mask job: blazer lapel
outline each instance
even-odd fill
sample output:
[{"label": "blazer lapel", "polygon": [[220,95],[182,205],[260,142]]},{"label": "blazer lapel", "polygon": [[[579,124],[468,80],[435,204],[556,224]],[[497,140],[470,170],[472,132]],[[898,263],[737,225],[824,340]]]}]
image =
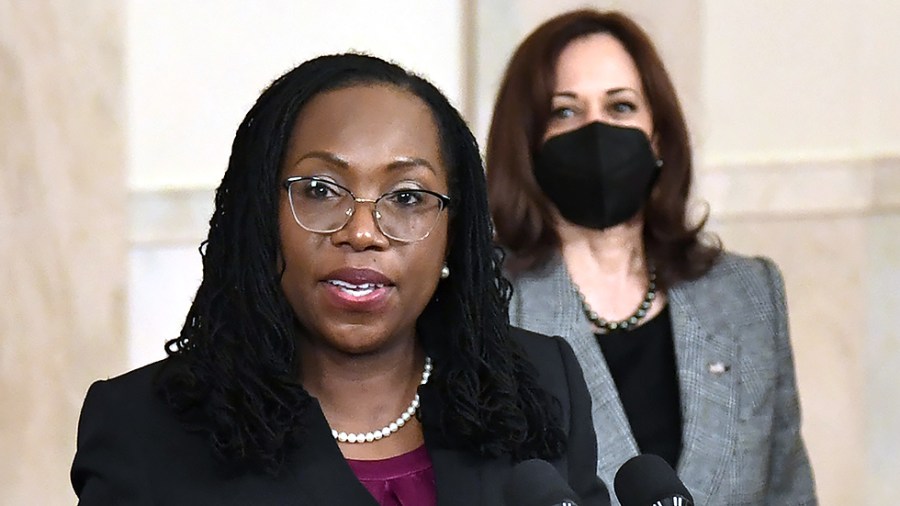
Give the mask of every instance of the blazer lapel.
[{"label": "blazer lapel", "polygon": [[298,497],[310,497],[309,501],[298,500],[295,504],[332,504],[368,506],[378,506],[377,502],[358,480],[344,458],[331,434],[331,430],[317,402],[307,410],[303,422],[305,430],[299,444],[298,454],[302,454],[302,458],[292,464]]},{"label": "blazer lapel", "polygon": [[678,286],[668,292],[672,322],[683,417],[683,447],[678,466],[678,474],[695,497],[697,504],[707,504],[722,482],[726,461],[733,454],[738,420],[735,372],[731,368],[735,366],[738,353],[737,341],[729,324],[717,317],[716,304],[711,301],[703,302],[703,288],[687,283]]},{"label": "blazer lapel", "polygon": [[513,315],[513,325],[520,314],[531,322],[528,328],[544,334],[564,336],[572,347],[583,371],[591,398],[593,422],[597,432],[598,458],[597,472],[604,481],[610,480],[623,462],[639,453],[613,379],[588,321],[581,308],[576,289],[561,258],[557,256],[533,277],[523,277],[517,281],[517,307]]},{"label": "blazer lapel", "polygon": [[[300,443],[303,459],[293,464],[294,473],[293,478],[298,499],[297,504],[328,504],[377,506],[377,503],[355,476],[331,436],[331,430],[317,404],[303,420],[307,430]],[[485,504],[496,504],[496,497],[482,497],[498,487],[482,487],[482,475],[492,464],[473,458],[464,452],[445,448],[439,443],[440,437],[426,430],[425,439],[435,476],[438,506]]]},{"label": "blazer lapel", "polygon": [[437,493],[437,506],[444,506],[488,504],[481,499],[480,492],[483,488],[481,481],[481,467],[483,463],[473,459],[462,452],[441,447],[432,447],[429,443],[426,432],[426,441],[431,459],[435,477]]}]

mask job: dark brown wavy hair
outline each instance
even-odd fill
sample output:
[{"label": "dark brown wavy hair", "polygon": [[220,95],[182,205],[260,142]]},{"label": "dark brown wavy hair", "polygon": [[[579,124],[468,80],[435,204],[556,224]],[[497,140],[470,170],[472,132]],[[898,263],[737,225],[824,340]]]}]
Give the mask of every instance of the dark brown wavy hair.
[{"label": "dark brown wavy hair", "polygon": [[697,278],[708,271],[722,250],[718,237],[703,232],[706,216],[694,224],[688,223],[687,204],[693,172],[690,141],[684,116],[672,82],[652,42],[644,30],[623,13],[582,9],[563,14],[547,21],[530,34],[516,50],[507,68],[498,93],[487,143],[486,160],[490,206],[495,225],[496,239],[510,254],[507,264],[512,274],[536,267],[550,258],[560,246],[560,239],[554,226],[551,212],[554,206],[544,195],[533,176],[533,160],[542,143],[551,111],[551,100],[555,85],[555,67],[561,53],[571,41],[593,34],[608,33],[621,42],[636,64],[651,111],[659,156],[665,163],[643,212],[645,221],[643,235],[647,259],[656,267],[658,283],[665,289],[682,280]]}]

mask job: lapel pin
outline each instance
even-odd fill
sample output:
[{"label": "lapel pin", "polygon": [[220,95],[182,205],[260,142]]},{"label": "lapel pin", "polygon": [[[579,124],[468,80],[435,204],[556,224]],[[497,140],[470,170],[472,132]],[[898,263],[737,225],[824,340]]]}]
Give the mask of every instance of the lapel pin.
[{"label": "lapel pin", "polygon": [[710,373],[716,376],[720,376],[730,370],[730,366],[720,361],[717,361],[708,363],[708,369]]}]

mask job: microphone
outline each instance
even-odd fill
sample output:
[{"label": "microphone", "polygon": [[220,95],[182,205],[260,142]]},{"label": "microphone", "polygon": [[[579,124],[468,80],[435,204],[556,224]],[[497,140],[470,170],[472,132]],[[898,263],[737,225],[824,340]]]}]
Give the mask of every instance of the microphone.
[{"label": "microphone", "polygon": [[616,473],[614,480],[614,489],[621,506],[693,506],[693,498],[675,472],[664,459],[656,455],[650,454],[643,454],[634,457],[625,462]]},{"label": "microphone", "polygon": [[514,466],[504,488],[504,496],[505,504],[509,506],[577,506],[580,500],[567,483],[550,463],[539,459],[531,459],[520,462]]}]

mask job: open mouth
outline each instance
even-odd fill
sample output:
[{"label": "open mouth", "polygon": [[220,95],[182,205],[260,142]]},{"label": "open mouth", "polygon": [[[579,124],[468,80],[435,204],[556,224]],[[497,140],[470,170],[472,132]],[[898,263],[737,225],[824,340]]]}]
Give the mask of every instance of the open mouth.
[{"label": "open mouth", "polygon": [[386,287],[385,285],[380,283],[369,283],[355,284],[340,280],[335,280],[327,280],[327,283],[338,288],[343,292],[353,297],[364,297],[371,294],[377,289]]}]

